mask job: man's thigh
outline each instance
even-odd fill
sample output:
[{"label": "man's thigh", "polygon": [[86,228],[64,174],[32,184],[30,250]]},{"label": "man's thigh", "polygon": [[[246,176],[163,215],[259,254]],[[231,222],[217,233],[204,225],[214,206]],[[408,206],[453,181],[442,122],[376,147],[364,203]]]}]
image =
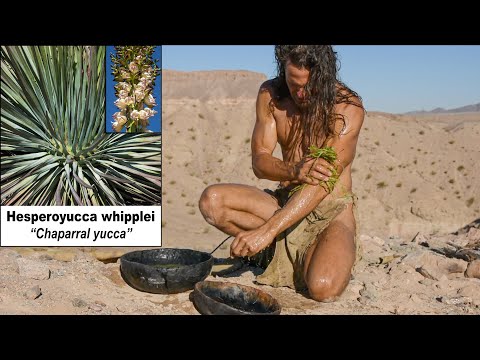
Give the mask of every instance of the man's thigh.
[{"label": "man's thigh", "polygon": [[354,264],[356,251],[355,242],[355,220],[351,204],[334,219],[322,233],[317,236],[316,243],[310,247],[306,254],[304,270],[304,276],[307,283],[319,279],[323,279],[339,286],[346,286],[350,278],[352,268]]},{"label": "man's thigh", "polygon": [[218,185],[213,185],[206,189],[206,196],[211,197],[218,197],[222,205],[228,209],[249,213],[257,216],[261,218],[265,221],[269,220],[280,207],[277,200],[273,196],[268,194],[264,191],[252,186],[237,184],[216,184]]}]

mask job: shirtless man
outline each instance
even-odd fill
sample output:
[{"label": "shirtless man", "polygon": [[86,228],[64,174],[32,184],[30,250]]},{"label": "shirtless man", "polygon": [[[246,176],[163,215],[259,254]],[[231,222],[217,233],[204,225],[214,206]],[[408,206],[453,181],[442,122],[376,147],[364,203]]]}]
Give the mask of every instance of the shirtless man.
[{"label": "shirtless man", "polygon": [[[268,247],[276,246],[274,260],[277,265],[268,267],[265,273],[275,278],[261,283],[277,286],[290,286],[298,289],[301,282],[316,301],[334,301],[344,290],[349,282],[356,255],[356,225],[354,213],[355,198],[351,191],[352,184],[351,171],[358,138],[365,112],[359,96],[337,79],[337,57],[331,46],[282,45],[274,47],[278,70],[278,77],[261,85],[256,104],[256,122],[252,137],[252,162],[255,175],[259,178],[280,182],[279,191],[286,195],[297,184],[306,184],[303,189],[281,199],[255,187],[237,184],[221,184],[210,186],[204,190],[199,203],[200,210],[207,222],[235,238],[231,245],[230,254],[235,257],[252,257]],[[323,209],[337,209],[336,213],[324,210],[334,215],[308,243],[300,246],[286,236],[281,247],[278,236],[293,229],[313,213],[317,214],[304,225],[310,227],[315,220],[324,221],[328,216],[322,216],[322,206],[340,200],[344,206],[331,206]],[[326,160],[308,158],[310,144],[319,147],[332,146],[338,155],[335,166],[340,176],[331,194],[319,183],[331,177],[333,167]],[[283,160],[274,157],[273,152],[278,141],[281,147]],[[281,271],[281,250],[291,269]],[[351,201],[343,201],[349,193]]]}]

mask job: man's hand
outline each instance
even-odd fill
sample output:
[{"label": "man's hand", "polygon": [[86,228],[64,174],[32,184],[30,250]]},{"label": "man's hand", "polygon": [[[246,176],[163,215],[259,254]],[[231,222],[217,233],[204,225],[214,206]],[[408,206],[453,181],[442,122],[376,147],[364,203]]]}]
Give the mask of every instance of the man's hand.
[{"label": "man's hand", "polygon": [[320,158],[309,158],[307,157],[294,165],[294,179],[291,183],[303,183],[311,185],[318,185],[322,181],[328,181],[330,177],[334,168],[329,162],[324,159]]},{"label": "man's hand", "polygon": [[267,230],[263,227],[254,230],[241,232],[237,235],[234,241],[232,242],[230,250],[230,255],[233,257],[239,257],[252,256],[256,254],[270,245],[274,240],[275,236],[272,232]]}]

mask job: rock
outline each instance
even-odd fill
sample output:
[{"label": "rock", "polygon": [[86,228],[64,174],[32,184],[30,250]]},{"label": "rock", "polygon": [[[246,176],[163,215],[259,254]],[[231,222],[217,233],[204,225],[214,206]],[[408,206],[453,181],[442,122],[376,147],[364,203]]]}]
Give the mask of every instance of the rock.
[{"label": "rock", "polygon": [[72,262],[75,258],[76,255],[78,251],[76,250],[71,250],[67,248],[65,249],[51,249],[48,253],[49,256],[58,261],[67,262]]},{"label": "rock", "polygon": [[417,244],[426,244],[427,247],[428,245],[428,239],[424,234],[420,233],[419,233],[410,241]]},{"label": "rock", "polygon": [[421,303],[424,301],[416,294],[412,294],[409,299],[413,302],[416,303]]},{"label": "rock", "polygon": [[422,280],[418,282],[421,284],[427,286],[431,286],[435,284],[435,281],[429,278],[425,278]]},{"label": "rock", "polygon": [[417,268],[417,271],[427,279],[435,280],[439,280],[442,274],[439,272],[437,268],[427,266],[424,266]]},{"label": "rock", "polygon": [[57,277],[61,277],[65,275],[66,273],[67,272],[63,269],[59,269],[55,271],[54,270],[53,275]]},{"label": "rock", "polygon": [[18,258],[22,256],[16,251],[11,249],[5,248],[0,248],[0,258],[7,257]]},{"label": "rock", "polygon": [[392,261],[396,258],[400,256],[394,254],[392,255],[388,255],[379,257],[378,263],[380,264],[384,264],[388,263]]},{"label": "rock", "polygon": [[117,311],[119,311],[121,313],[127,313],[128,311],[128,310],[125,306],[121,305],[117,305],[119,306],[116,306]]},{"label": "rock", "polygon": [[30,288],[24,292],[24,295],[27,299],[32,300],[36,299],[42,295],[42,293],[40,287],[37,285]]},{"label": "rock", "polygon": [[96,304],[103,307],[106,307],[106,304],[104,302],[97,300],[96,299],[95,304]]},{"label": "rock", "polygon": [[37,261],[23,258],[19,258],[17,261],[20,276],[23,276],[31,279],[40,280],[46,280],[50,278],[50,271],[47,265]]},{"label": "rock", "polygon": [[427,278],[434,280],[439,280],[443,275],[447,275],[451,273],[463,273],[466,269],[468,263],[460,259],[452,259],[442,256],[434,254],[428,251],[418,251],[406,256],[402,261],[405,264],[410,266]]},{"label": "rock", "polygon": [[453,233],[456,235],[463,234],[464,234],[469,232],[471,228],[475,228],[480,229],[480,218],[477,219]]},{"label": "rock", "polygon": [[363,289],[360,290],[359,293],[361,296],[363,298],[370,301],[375,301],[377,296],[377,292],[375,288],[371,285],[367,284],[365,284]]},{"label": "rock", "polygon": [[39,261],[50,261],[54,259],[47,253],[45,252],[36,252],[29,256],[29,258],[33,260],[33,259]]},{"label": "rock", "polygon": [[480,260],[474,260],[468,264],[468,266],[465,272],[465,277],[473,278],[477,278],[480,279]]},{"label": "rock", "polygon": [[82,263],[88,264],[96,261],[97,260],[92,253],[88,252],[78,251],[75,255],[73,262]]},{"label": "rock", "polygon": [[358,299],[360,295],[359,292],[364,288],[364,284],[361,282],[356,280],[352,280],[347,287],[346,291],[342,294],[342,299],[354,301]]},{"label": "rock", "polygon": [[418,201],[412,205],[410,210],[411,214],[412,214],[422,219],[430,222],[434,220],[435,216],[435,213],[432,213],[432,207],[430,203],[425,201]]},{"label": "rock", "polygon": [[17,262],[17,258],[20,256],[15,252],[11,251],[9,249],[5,250],[0,251],[0,271],[2,274],[11,273],[18,273],[19,271],[19,267]]},{"label": "rock", "polygon": [[450,305],[461,305],[468,304],[472,303],[472,299],[470,297],[458,296],[456,297],[444,296],[439,300],[443,303]]},{"label": "rock", "polygon": [[130,252],[131,250],[127,248],[97,248],[93,250],[92,249],[92,254],[97,260],[108,263],[116,262],[118,259],[126,253]]},{"label": "rock", "polygon": [[76,307],[80,307],[78,308],[85,307],[87,306],[87,303],[83,300],[79,298],[74,298],[72,301],[73,306]]},{"label": "rock", "polygon": [[50,256],[51,255],[46,254],[42,254],[37,258],[40,260],[45,261],[49,261],[54,259]]},{"label": "rock", "polygon": [[468,297],[473,298],[471,299],[476,299],[480,300],[480,286],[476,285],[468,285],[458,290],[457,294],[461,296]]},{"label": "rock", "polygon": [[89,309],[93,310],[94,311],[99,312],[103,310],[103,307],[99,305],[95,304],[91,304],[90,306],[89,304]]},{"label": "rock", "polygon": [[448,279],[445,275],[441,275],[443,276],[439,279],[439,281],[435,283],[435,287],[439,289],[440,290],[448,290],[451,288],[450,283]]},{"label": "rock", "polygon": [[363,234],[359,236],[359,241],[364,242],[362,243],[367,242],[368,242],[372,240],[372,237]]},{"label": "rock", "polygon": [[374,243],[380,246],[383,246],[385,243],[385,241],[379,237],[375,236],[370,240]]},{"label": "rock", "polygon": [[476,228],[470,228],[470,230],[468,232],[467,237],[469,241],[469,243],[473,241],[479,241],[480,239],[480,229]]}]

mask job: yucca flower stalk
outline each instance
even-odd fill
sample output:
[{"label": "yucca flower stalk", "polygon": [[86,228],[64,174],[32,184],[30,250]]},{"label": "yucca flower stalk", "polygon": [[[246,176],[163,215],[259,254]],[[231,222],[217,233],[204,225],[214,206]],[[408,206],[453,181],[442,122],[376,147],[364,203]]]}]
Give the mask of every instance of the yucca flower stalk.
[{"label": "yucca flower stalk", "polygon": [[153,95],[153,89],[155,85],[155,81],[160,71],[156,63],[153,59],[154,46],[115,46],[115,54],[111,54],[112,66],[112,74],[117,83],[115,86],[115,93],[118,98],[114,103],[120,110],[113,115],[112,129],[119,133],[125,126],[128,133],[141,132],[148,132],[149,118],[153,117],[157,112],[153,109],[156,105],[156,101]]},{"label": "yucca flower stalk", "polygon": [[108,134],[104,133],[105,113],[105,47],[72,46],[1,47],[1,205],[152,205],[161,203],[161,138],[152,134]]}]

